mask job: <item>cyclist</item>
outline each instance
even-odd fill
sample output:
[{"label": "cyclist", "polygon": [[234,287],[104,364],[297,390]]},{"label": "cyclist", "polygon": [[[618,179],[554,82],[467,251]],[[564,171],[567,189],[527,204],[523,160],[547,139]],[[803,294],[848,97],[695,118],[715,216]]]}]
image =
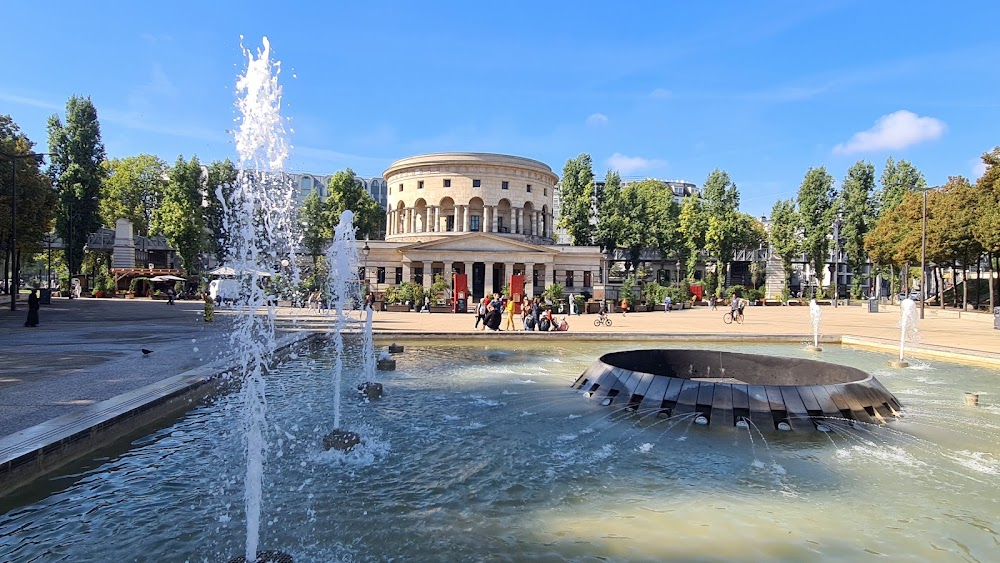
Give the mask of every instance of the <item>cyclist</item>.
[{"label": "cyclist", "polygon": [[742,317],[744,308],[746,303],[741,297],[735,296],[731,304],[731,313],[734,319],[738,317]]},{"label": "cyclist", "polygon": [[602,301],[601,306],[599,313],[599,320],[603,321],[607,318],[608,310],[607,304],[606,301]]}]

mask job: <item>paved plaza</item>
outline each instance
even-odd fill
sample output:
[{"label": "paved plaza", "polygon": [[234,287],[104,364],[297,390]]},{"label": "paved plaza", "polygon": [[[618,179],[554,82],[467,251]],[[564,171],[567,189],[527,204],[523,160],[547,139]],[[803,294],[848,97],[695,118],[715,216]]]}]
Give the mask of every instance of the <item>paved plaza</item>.
[{"label": "paved plaza", "polygon": [[[227,339],[233,318],[231,311],[219,310],[213,323],[204,323],[200,301],[177,301],[173,307],[165,301],[110,299],[56,299],[41,308],[40,327],[24,328],[27,305],[23,301],[16,313],[3,306],[0,313],[0,438],[85,407],[232,355]],[[570,331],[565,333],[473,332],[474,315],[376,312],[374,329],[381,344],[419,334],[486,339],[550,338],[595,339],[669,338],[676,344],[691,341],[734,340],[772,336],[810,341],[812,331],[808,306],[774,307],[748,307],[743,325],[723,323],[724,308],[713,311],[704,306],[682,311],[612,314],[613,327],[597,327],[592,324],[597,315],[569,316]],[[919,341],[913,346],[915,352],[1000,366],[1000,330],[994,330],[991,315],[927,308],[925,318],[919,322]],[[882,306],[879,313],[869,313],[867,307],[856,305],[822,308],[821,336],[883,347],[889,360],[899,340],[899,307]],[[281,332],[326,331],[334,324],[328,312],[280,307],[276,324]],[[154,351],[147,356],[140,351],[145,348]]]}]

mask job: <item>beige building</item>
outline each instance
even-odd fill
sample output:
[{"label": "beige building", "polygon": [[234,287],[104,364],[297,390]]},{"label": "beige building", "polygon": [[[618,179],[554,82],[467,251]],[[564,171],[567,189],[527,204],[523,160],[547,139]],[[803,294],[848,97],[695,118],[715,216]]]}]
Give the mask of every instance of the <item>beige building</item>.
[{"label": "beige building", "polygon": [[538,295],[548,286],[556,282],[564,286],[566,293],[593,292],[594,285],[600,283],[602,255],[598,247],[553,246],[553,191],[558,178],[546,164],[533,160],[509,155],[474,153],[438,153],[404,158],[393,163],[383,174],[387,187],[386,241],[368,241],[370,251],[365,262],[366,277],[376,291],[409,280],[429,288],[436,274],[443,274],[450,281],[450,273],[467,273],[472,297],[477,299],[488,293],[499,292],[513,274],[525,274],[525,295]]}]

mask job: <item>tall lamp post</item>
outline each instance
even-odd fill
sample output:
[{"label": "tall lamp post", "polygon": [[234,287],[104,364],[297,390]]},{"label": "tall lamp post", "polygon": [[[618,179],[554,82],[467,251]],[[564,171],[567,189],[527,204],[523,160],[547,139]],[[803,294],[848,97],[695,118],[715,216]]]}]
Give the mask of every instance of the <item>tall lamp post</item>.
[{"label": "tall lamp post", "polygon": [[11,160],[11,242],[12,284],[10,290],[11,299],[10,302],[10,311],[16,311],[16,300],[19,290],[19,262],[17,254],[17,230],[16,226],[17,208],[16,175],[16,166],[17,160],[29,158],[35,159],[37,163],[41,164],[43,157],[50,156],[50,153],[29,153],[21,155],[15,155],[4,153],[0,153],[1,157]]},{"label": "tall lamp post", "polygon": [[[926,254],[927,226],[927,193],[932,187],[925,187],[920,189],[922,193],[922,225],[921,248],[921,297],[919,318],[924,320],[925,309],[925,305],[927,297]],[[943,291],[941,297],[943,300]]]},{"label": "tall lamp post", "polygon": [[838,212],[838,215],[834,221],[833,226],[833,237],[834,247],[833,251],[834,255],[833,260],[833,277],[832,281],[833,289],[833,307],[837,309],[839,298],[839,290],[838,286],[839,278],[839,232],[842,221],[842,216]]},{"label": "tall lamp post", "polygon": [[366,237],[365,243],[361,251],[364,257],[364,279],[363,281],[367,290],[368,282],[367,261],[369,254],[371,250],[368,243],[368,239]]}]

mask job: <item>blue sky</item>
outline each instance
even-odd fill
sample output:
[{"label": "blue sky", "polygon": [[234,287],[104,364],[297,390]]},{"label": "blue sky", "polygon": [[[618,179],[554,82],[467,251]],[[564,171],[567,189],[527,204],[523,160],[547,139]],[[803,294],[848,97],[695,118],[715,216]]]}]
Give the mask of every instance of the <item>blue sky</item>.
[{"label": "blue sky", "polygon": [[612,167],[628,178],[685,179],[700,184],[714,167],[726,169],[741,190],[743,211],[767,214],[775,200],[794,196],[808,167],[824,165],[840,181],[853,163],[864,158],[881,170],[888,155],[913,161],[932,185],[944,183],[949,175],[979,176],[979,155],[1000,143],[1000,37],[996,32],[1000,3],[880,2],[620,2],[351,2],[54,2],[39,7],[26,1],[4,6],[7,53],[0,85],[0,114],[8,113],[41,148],[47,146],[45,119],[63,111],[69,95],[90,95],[97,108],[109,157],[152,153],[172,163],[180,153],[207,161],[233,156],[234,81],[245,65],[239,41],[256,50],[265,34],[282,69],[283,113],[290,121],[292,152],[287,169],[324,174],[350,167],[363,176],[380,175],[393,160],[421,153],[451,151],[499,152],[542,160],[559,173],[568,158],[589,152],[599,177]]}]

